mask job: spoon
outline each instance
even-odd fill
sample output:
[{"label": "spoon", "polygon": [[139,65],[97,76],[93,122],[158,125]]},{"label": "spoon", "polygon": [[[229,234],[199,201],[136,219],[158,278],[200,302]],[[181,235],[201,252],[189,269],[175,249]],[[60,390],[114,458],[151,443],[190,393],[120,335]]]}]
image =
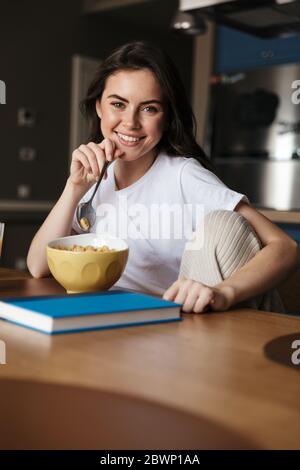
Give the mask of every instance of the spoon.
[{"label": "spoon", "polygon": [[78,206],[76,212],[76,218],[78,223],[82,230],[87,232],[92,226],[95,222],[96,218],[95,210],[92,206],[92,201],[102,180],[107,168],[111,162],[105,160],[105,162],[98,180],[93,192],[90,198],[87,202],[81,203]]}]

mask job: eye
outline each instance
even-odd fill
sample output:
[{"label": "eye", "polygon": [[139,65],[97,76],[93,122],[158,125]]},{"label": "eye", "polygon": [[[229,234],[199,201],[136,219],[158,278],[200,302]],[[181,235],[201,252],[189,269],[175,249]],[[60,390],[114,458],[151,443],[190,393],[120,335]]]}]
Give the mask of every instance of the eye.
[{"label": "eye", "polygon": [[158,111],[158,109],[156,107],[152,106],[147,106],[143,108],[143,110],[150,113],[154,113]]},{"label": "eye", "polygon": [[123,107],[124,107],[124,103],[120,102],[111,102],[111,104],[114,108],[119,109]]}]

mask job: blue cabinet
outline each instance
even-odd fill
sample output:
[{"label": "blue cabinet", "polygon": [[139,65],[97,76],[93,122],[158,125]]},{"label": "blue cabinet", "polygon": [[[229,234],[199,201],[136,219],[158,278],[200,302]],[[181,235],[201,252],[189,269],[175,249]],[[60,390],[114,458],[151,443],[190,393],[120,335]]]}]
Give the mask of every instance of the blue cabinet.
[{"label": "blue cabinet", "polygon": [[224,73],[242,70],[248,70],[256,68],[279,64],[300,62],[300,35],[286,38],[280,38],[264,39],[223,26],[218,26],[216,34],[215,59],[215,73]]},{"label": "blue cabinet", "polygon": [[285,223],[277,223],[278,226],[283,230],[292,238],[297,241],[298,245],[300,245],[300,226],[299,224]]}]

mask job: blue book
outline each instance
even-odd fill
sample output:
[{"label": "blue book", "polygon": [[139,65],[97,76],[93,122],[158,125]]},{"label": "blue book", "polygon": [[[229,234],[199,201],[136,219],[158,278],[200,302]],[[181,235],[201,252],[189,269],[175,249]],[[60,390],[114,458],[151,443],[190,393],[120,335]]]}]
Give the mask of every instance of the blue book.
[{"label": "blue book", "polygon": [[114,290],[110,291],[93,293],[51,296],[44,296],[4,299],[0,300],[0,318],[44,333],[51,334],[120,327],[134,325],[142,325],[150,323],[160,323],[180,320],[180,305],[154,296],[130,292]]}]

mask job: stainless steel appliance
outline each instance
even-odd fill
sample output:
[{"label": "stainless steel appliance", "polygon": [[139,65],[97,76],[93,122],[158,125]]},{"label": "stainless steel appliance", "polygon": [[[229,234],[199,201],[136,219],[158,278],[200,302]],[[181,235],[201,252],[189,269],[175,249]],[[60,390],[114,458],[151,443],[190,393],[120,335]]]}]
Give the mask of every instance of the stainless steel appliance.
[{"label": "stainless steel appliance", "polygon": [[247,195],[252,205],[258,208],[270,209],[284,211],[300,211],[300,162],[295,160],[285,161],[272,161],[268,160],[260,161],[256,161],[253,159],[233,159],[229,162],[223,159],[216,162],[219,177],[232,189]]},{"label": "stainless steel appliance", "polygon": [[263,37],[285,36],[291,34],[300,32],[300,0],[180,0],[180,8],[182,11],[197,12],[221,24],[225,24],[243,31]]},{"label": "stainless steel appliance", "polygon": [[300,209],[300,65],[295,64],[270,67],[242,73],[232,77],[215,86],[212,91],[212,105],[211,154],[219,170],[221,178],[230,186],[248,195],[252,203],[258,206],[282,210]]},{"label": "stainless steel appliance", "polygon": [[247,156],[280,160],[296,159],[300,157],[300,64],[291,64],[270,67],[237,74],[237,81],[229,79],[222,84],[217,85],[213,90],[214,124],[214,135],[212,153],[214,157],[235,157]]}]

